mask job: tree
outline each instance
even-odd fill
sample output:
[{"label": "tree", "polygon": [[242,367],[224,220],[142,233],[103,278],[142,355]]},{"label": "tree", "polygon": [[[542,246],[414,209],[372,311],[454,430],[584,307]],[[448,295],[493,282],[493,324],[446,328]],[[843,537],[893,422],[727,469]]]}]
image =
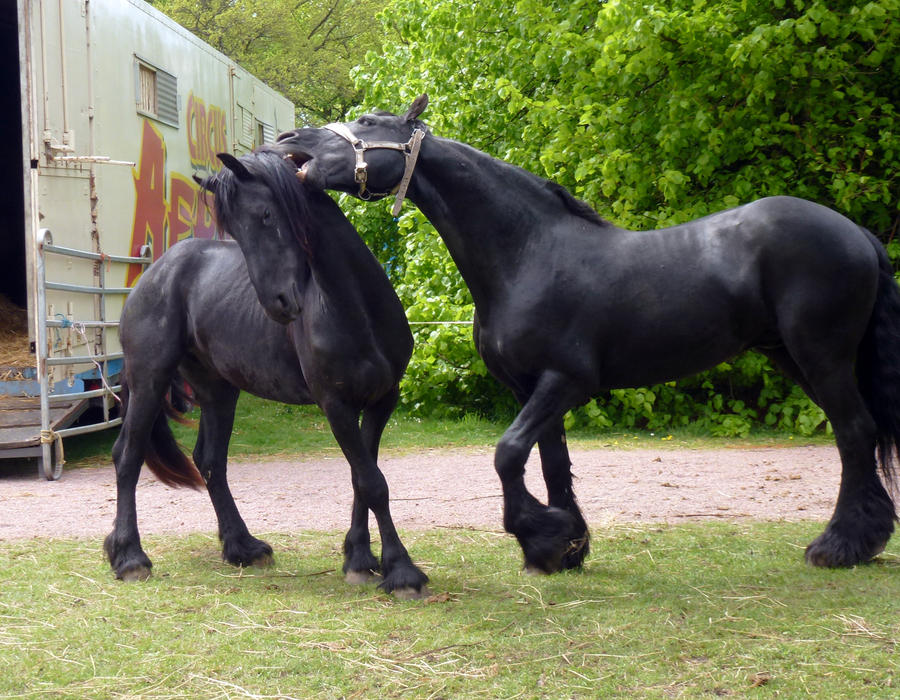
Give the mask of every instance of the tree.
[{"label": "tree", "polygon": [[381,42],[383,29],[374,17],[384,4],[384,0],[156,0],[156,6],[187,29],[240,64],[294,102],[299,123],[312,124],[340,120],[348,108],[360,102],[361,93],[350,79],[350,69],[362,60],[367,51]]},{"label": "tree", "polygon": [[[785,0],[754,4],[743,0],[680,0],[652,5],[634,0],[535,0],[503,1],[394,0],[380,17],[400,39],[369,55],[354,75],[367,107],[402,109],[419,92],[428,91],[432,99],[426,118],[438,134],[459,139],[562,184],[622,226],[649,229],[690,219],[770,194],[793,194],[831,206],[879,234],[895,259],[900,252],[896,236],[900,222],[900,53],[900,0],[866,2]],[[700,418],[720,432],[743,433],[755,419],[805,433],[824,425],[824,416],[799,390],[775,373],[764,358],[750,354],[697,378],[645,389],[620,391],[592,404],[574,420],[658,428]],[[405,302],[415,310],[427,304],[447,315],[467,315],[472,310],[459,277],[424,272],[448,270],[445,250],[432,244],[433,231],[411,214],[400,224],[406,236]]]}]

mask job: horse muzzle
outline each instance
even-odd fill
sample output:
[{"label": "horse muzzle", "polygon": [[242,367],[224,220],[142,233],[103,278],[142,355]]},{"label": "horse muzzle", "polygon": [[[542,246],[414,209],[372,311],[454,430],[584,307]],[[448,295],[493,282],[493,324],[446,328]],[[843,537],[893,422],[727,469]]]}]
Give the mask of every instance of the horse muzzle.
[{"label": "horse muzzle", "polygon": [[269,297],[266,302],[262,304],[265,312],[273,320],[281,324],[288,324],[297,318],[302,313],[302,305],[300,302],[300,296],[296,284],[292,284],[290,289],[284,292],[277,293]]}]

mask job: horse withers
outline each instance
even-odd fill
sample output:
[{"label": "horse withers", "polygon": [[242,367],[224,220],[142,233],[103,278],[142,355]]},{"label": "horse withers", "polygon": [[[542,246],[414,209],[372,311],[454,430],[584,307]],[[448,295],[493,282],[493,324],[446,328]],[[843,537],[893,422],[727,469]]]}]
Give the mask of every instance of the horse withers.
[{"label": "horse withers", "polygon": [[[225,560],[238,566],[269,562],[272,547],[248,533],[226,481],[226,458],[239,391],[290,404],[319,404],[350,466],[353,500],[350,529],[344,541],[344,572],[349,582],[365,581],[381,571],[381,588],[400,597],[420,596],[426,589],[427,576],[413,564],[398,535],[390,515],[388,485],[376,463],[381,435],[399,397],[398,385],[413,350],[411,333],[402,306],[380,265],[329,196],[299,183],[295,166],[272,151],[260,150],[238,159],[224,153],[219,156],[226,167],[203,183],[214,194],[217,225],[236,241],[185,240],[172,247],[144,273],[126,302],[119,330],[124,353],[125,414],[121,431],[113,449],[117,480],[117,512],[113,531],[105,540],[105,550],[118,579],[147,578],[152,564],[142,549],[137,526],[135,489],[143,460],[168,485],[206,486],[216,514]],[[173,410],[166,393],[183,379],[201,410],[193,462],[177,447],[165,414]],[[380,564],[371,550],[367,511],[375,514],[383,545]]]},{"label": "horse withers", "polygon": [[[306,184],[347,192],[364,199],[376,199],[401,188],[438,230],[472,294],[476,310],[475,343],[490,371],[513,391],[523,408],[497,445],[494,462],[503,487],[505,528],[519,539],[529,568],[548,572],[580,566],[587,552],[588,530],[574,494],[562,418],[567,410],[610,389],[659,383],[699,372],[752,348],[766,354],[823,409],[833,427],[842,464],[842,479],[834,513],[825,531],[805,550],[808,563],[821,566],[852,566],[877,556],[891,536],[896,518],[894,504],[877,472],[876,450],[886,482],[892,480],[892,457],[900,443],[900,295],[886,252],[872,234],[832,209],[792,197],[771,197],[666,229],[636,232],[616,227],[560,186],[456,141],[435,136],[419,118],[428,101],[422,94],[402,116],[377,111],[347,123],[295,130],[279,136],[276,148],[295,159]],[[526,489],[523,477],[526,458],[537,442],[549,501],[542,505]]]}]

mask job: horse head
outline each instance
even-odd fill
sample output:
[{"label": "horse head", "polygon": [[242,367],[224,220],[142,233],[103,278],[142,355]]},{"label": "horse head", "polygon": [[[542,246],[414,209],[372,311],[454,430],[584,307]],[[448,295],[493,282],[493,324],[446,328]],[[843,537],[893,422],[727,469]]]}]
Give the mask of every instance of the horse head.
[{"label": "horse head", "polygon": [[280,134],[274,148],[294,160],[298,167],[297,177],[317,189],[333,189],[347,192],[365,200],[378,199],[393,194],[402,188],[401,197],[405,192],[404,179],[408,185],[418,151],[418,146],[428,129],[418,118],[427,106],[428,98],[424,93],[414,100],[403,116],[381,111],[366,114],[351,122],[329,124],[320,128],[302,128]]},{"label": "horse head", "polygon": [[267,314],[278,323],[289,323],[302,312],[302,291],[309,276],[308,223],[309,211],[305,188],[296,178],[296,167],[272,150],[259,150],[239,158],[223,152],[217,156],[225,167],[217,173],[202,181],[202,186],[214,195],[215,216],[219,230],[226,232],[237,242],[246,261],[250,279]]}]

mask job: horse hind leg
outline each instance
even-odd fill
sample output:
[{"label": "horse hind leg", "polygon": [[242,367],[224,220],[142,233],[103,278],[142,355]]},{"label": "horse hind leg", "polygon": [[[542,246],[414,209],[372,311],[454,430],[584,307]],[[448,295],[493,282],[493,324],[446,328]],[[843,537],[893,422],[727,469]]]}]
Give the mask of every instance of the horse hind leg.
[{"label": "horse hind leg", "polygon": [[137,524],[136,501],[136,488],[143,462],[149,446],[151,432],[155,421],[166,420],[162,410],[162,401],[168,386],[167,374],[162,373],[154,379],[150,372],[141,372],[134,382],[125,389],[127,406],[123,420],[122,427],[113,447],[112,455],[116,473],[116,487],[117,491],[116,512],[113,529],[104,541],[104,551],[117,578],[125,581],[142,580],[150,576],[152,563],[142,548]]},{"label": "horse hind leg", "polygon": [[820,380],[811,382],[818,402],[832,423],[842,464],[841,483],[834,512],[824,532],[806,548],[806,561],[812,565],[827,567],[849,567],[871,560],[883,550],[894,529],[895,512],[893,502],[879,478],[875,459],[876,425],[858,389],[851,364],[847,363],[832,373],[825,373]]},{"label": "horse hind leg", "polygon": [[273,550],[269,544],[251,535],[239,512],[227,481],[227,450],[233,428],[235,409],[239,393],[231,384],[221,383],[213,387],[208,385],[200,389],[193,385],[201,406],[201,414],[197,440],[193,453],[194,460],[204,480],[217,518],[223,558],[227,562],[236,566],[266,566],[273,562]]}]

